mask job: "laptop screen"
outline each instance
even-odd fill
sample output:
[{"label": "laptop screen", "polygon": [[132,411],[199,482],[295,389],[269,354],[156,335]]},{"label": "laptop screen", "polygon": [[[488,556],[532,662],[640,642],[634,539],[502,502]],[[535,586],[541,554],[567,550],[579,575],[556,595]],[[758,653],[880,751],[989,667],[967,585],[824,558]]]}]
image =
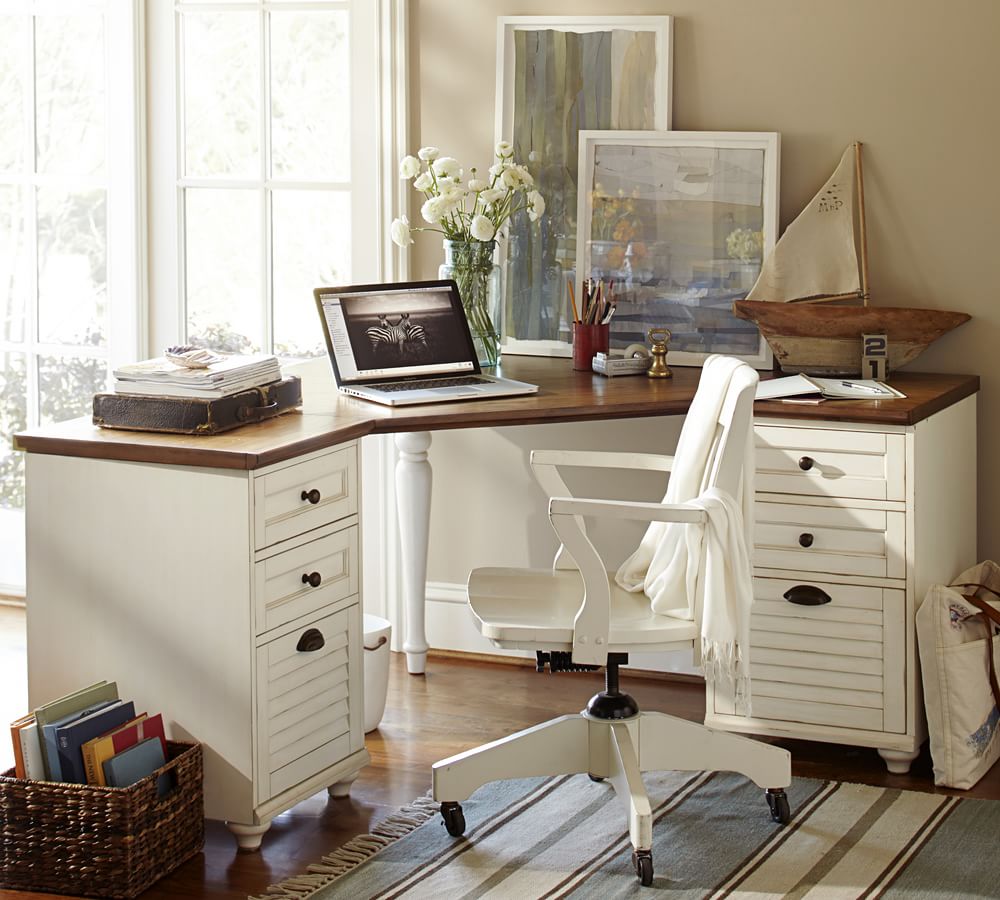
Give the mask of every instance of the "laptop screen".
[{"label": "laptop screen", "polygon": [[318,288],[314,291],[338,385],[433,375],[475,373],[480,371],[456,285],[452,280],[398,284],[368,285],[333,288]]}]

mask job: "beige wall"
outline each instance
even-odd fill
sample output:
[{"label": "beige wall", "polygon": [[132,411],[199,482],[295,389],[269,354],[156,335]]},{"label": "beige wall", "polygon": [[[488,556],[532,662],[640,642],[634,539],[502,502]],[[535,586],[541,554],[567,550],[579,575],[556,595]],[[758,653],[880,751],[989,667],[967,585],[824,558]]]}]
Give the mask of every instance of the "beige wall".
[{"label": "beige wall", "polygon": [[[673,102],[675,129],[779,131],[782,139],[781,222],[787,224],[822,184],[850,140],[864,140],[873,304],[960,309],[975,319],[928,350],[911,368],[982,375],[979,409],[980,557],[1000,558],[1000,473],[988,451],[1000,447],[1000,360],[999,245],[1000,55],[1000,4],[992,0],[828,0],[722,0],[522,2],[511,0],[411,0],[411,149],[432,143],[467,165],[485,165],[493,144],[497,15],[672,14],[675,18]],[[523,463],[514,461],[515,450],[532,446],[529,429],[437,436],[432,450],[436,481],[430,579],[461,581],[470,564],[513,562],[527,553],[527,535],[548,541],[543,529],[530,528],[511,543],[505,538],[456,534],[456,542],[443,539],[473,490],[473,520],[486,530],[493,510],[506,506],[504,536],[511,521],[535,522],[540,512]],[[655,424],[587,426],[565,435],[577,443],[658,442]],[[437,235],[420,235],[414,250],[415,277],[434,277],[442,255]],[[481,457],[498,459],[495,483],[470,486],[482,473]],[[489,552],[490,541],[508,546],[500,560]]]}]

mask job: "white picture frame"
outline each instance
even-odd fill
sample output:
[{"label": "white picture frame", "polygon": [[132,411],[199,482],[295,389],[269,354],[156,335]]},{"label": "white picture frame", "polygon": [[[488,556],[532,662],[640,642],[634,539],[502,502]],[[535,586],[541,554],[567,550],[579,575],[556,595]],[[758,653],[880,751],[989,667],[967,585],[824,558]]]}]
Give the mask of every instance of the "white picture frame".
[{"label": "white picture frame", "polygon": [[[529,228],[527,219],[511,221],[507,240],[500,243],[499,260],[504,269],[504,319],[502,353],[570,357],[571,320],[565,274],[575,278],[576,204],[577,129],[571,129],[574,119],[600,128],[627,127],[618,120],[643,115],[650,131],[664,131],[672,125],[673,17],[642,14],[638,16],[498,16],[497,71],[495,139],[512,141],[516,161],[527,163],[546,202],[547,213]],[[557,97],[551,104],[557,114],[537,117],[534,122],[555,123],[562,141],[552,141],[547,153],[531,146],[531,136],[523,134],[516,104],[518,73],[526,62],[518,59],[519,34],[524,42],[536,38],[535,54],[546,54],[543,37],[573,45],[571,51],[604,61],[604,69],[590,63],[580,66],[581,74],[592,78],[598,70],[606,73],[600,94],[610,98],[596,113],[591,107],[578,115]],[[625,102],[642,88],[648,101],[640,105]],[[532,265],[525,265],[521,248],[531,242]],[[537,160],[527,159],[534,148]],[[532,135],[540,131],[538,124],[530,130]],[[556,66],[562,72],[574,67]],[[650,49],[654,55],[651,62],[646,52]],[[574,36],[574,42],[559,35]],[[635,73],[626,80],[625,72]]]},{"label": "white picture frame", "polygon": [[580,132],[576,296],[581,297],[585,278],[616,284],[617,309],[612,320],[611,350],[645,340],[648,327],[666,327],[672,332],[668,361],[677,365],[699,365],[714,352],[737,357],[759,369],[772,369],[773,353],[752,322],[734,317],[731,304],[749,291],[777,238],[779,201],[780,134],[771,132],[588,131]]}]

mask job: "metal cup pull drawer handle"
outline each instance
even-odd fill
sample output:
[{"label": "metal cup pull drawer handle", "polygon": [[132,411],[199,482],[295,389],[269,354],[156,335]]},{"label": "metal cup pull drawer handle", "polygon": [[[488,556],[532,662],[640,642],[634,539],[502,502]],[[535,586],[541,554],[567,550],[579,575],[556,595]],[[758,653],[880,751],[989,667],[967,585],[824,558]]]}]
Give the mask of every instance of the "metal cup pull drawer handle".
[{"label": "metal cup pull drawer handle", "polygon": [[794,604],[808,606],[817,606],[830,603],[832,599],[829,594],[817,587],[812,585],[795,585],[783,594],[784,599]]},{"label": "metal cup pull drawer handle", "polygon": [[319,587],[322,582],[322,575],[318,572],[314,572],[307,574],[303,574],[301,579],[303,584],[307,584],[314,588]]},{"label": "metal cup pull drawer handle", "polygon": [[325,640],[321,632],[315,628],[310,628],[302,634],[296,646],[296,650],[302,652],[313,652],[322,649],[325,644]]},{"label": "metal cup pull drawer handle", "polygon": [[804,532],[798,536],[798,542],[803,548],[807,548],[811,547],[814,541],[814,537],[812,533]]},{"label": "metal cup pull drawer handle", "polygon": [[813,468],[815,461],[811,457],[807,456],[802,456],[798,461],[798,465],[800,469],[804,471],[808,471]]},{"label": "metal cup pull drawer handle", "polygon": [[319,490],[314,488],[308,491],[303,490],[301,493],[301,499],[314,505],[320,503],[321,495]]}]

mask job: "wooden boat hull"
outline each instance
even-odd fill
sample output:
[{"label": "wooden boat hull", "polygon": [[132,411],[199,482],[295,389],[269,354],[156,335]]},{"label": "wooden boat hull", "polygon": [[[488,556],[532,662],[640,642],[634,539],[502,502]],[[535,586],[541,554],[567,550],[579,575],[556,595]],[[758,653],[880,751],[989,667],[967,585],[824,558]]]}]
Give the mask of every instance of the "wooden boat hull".
[{"label": "wooden boat hull", "polygon": [[861,372],[862,334],[885,334],[888,338],[888,367],[891,372],[913,361],[931,343],[971,318],[968,314],[941,310],[891,307],[856,307],[739,300],[732,307],[737,317],[753,321],[767,341],[783,372],[822,375],[853,375]]}]

